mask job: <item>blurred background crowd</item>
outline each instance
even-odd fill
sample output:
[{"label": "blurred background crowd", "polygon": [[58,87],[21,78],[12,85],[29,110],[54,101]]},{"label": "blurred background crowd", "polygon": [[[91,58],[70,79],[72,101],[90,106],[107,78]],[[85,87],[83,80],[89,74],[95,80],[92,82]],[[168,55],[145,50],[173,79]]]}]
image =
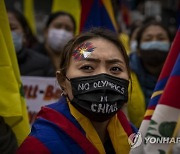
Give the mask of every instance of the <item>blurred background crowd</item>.
[{"label": "blurred background crowd", "polygon": [[180,20],[180,0],[96,0],[69,0],[67,1],[61,0],[5,0],[13,41],[15,48],[21,76],[28,76],[55,77],[55,73],[59,66],[60,53],[67,42],[76,35],[89,28],[98,26],[107,28],[117,32],[129,56],[133,85],[130,102],[128,104],[127,112],[131,121],[138,127],[140,126],[142,120],[149,101],[152,94],[171,45],[173,39],[176,33]]},{"label": "blurred background crowd", "polygon": [[[173,34],[174,34],[180,22],[180,1],[178,0],[111,0],[114,12],[115,17],[119,26],[120,30],[129,34],[130,32],[131,27],[132,27],[134,23],[139,24],[143,21],[152,16],[156,18],[156,20],[162,21],[164,25],[168,26],[168,27]],[[57,6],[53,6],[56,0],[7,0],[5,1],[7,8],[14,8],[20,11],[21,12],[29,19],[31,18],[31,23],[29,23],[31,26],[34,32],[36,32],[39,41],[43,41],[43,29],[48,16],[52,11],[57,9]],[[72,10],[76,9],[79,9],[77,5],[72,5]],[[69,12],[73,12],[70,9]],[[71,1],[68,3],[72,3],[72,0]],[[29,3],[28,1],[33,1]],[[61,3],[61,0],[58,2]]]}]

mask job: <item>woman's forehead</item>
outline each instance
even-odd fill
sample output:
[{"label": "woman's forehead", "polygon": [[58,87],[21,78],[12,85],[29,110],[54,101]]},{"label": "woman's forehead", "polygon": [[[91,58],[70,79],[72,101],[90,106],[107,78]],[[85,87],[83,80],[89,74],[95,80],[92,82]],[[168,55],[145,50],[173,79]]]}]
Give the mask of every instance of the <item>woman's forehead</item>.
[{"label": "woman's forehead", "polygon": [[88,40],[80,44],[73,50],[72,57],[73,59],[78,61],[83,60],[87,58],[93,57],[94,58],[103,58],[107,59],[108,58],[112,59],[114,56],[114,58],[118,58],[122,59],[123,58],[120,50],[115,44],[108,40],[101,38],[95,38]]},{"label": "woman's forehead", "polygon": [[8,11],[8,16],[9,22],[14,23],[18,23],[19,25],[19,22],[13,13],[9,12]]},{"label": "woman's forehead", "polygon": [[158,33],[161,33],[166,34],[167,33],[165,29],[162,27],[158,25],[151,25],[145,29],[144,34],[145,35],[150,34],[154,34],[154,35]]}]

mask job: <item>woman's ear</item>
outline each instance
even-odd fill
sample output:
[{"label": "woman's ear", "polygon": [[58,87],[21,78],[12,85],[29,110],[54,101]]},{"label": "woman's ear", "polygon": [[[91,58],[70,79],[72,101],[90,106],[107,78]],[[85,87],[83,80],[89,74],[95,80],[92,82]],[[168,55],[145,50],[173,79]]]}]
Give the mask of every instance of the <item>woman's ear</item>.
[{"label": "woman's ear", "polygon": [[64,75],[62,74],[60,70],[56,71],[56,77],[60,86],[63,91],[64,95],[66,93],[66,89],[65,91],[66,88],[66,84],[65,81],[66,79]]}]

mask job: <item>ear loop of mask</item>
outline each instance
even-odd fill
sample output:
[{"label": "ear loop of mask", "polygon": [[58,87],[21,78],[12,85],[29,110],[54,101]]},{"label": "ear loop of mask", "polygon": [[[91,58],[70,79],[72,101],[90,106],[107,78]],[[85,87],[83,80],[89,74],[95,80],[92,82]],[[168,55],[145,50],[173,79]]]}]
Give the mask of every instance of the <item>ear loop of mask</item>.
[{"label": "ear loop of mask", "polygon": [[66,76],[65,76],[68,81],[70,81],[70,79]]},{"label": "ear loop of mask", "polygon": [[[70,100],[68,96],[69,95],[66,95],[62,92],[61,96],[67,96],[69,100]],[[68,81],[70,81],[70,79],[66,76],[65,76]],[[63,86],[62,88],[61,88],[63,92],[64,90]]]}]

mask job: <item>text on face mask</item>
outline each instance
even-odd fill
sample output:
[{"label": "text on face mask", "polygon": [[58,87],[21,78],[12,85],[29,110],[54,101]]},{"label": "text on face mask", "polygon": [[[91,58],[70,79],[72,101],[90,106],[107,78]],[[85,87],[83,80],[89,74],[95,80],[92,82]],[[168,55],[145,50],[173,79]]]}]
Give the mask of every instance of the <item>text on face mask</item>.
[{"label": "text on face mask", "polygon": [[85,83],[78,84],[78,91],[87,91],[91,89],[92,88],[96,89],[99,88],[108,87],[115,90],[116,91],[122,94],[124,94],[124,90],[125,88],[121,86],[115,84],[111,82],[104,80],[106,81],[103,81],[101,80],[96,82],[90,83],[87,82]]},{"label": "text on face mask", "polygon": [[112,113],[118,110],[117,103],[111,104],[111,105],[106,103],[104,104],[100,104],[102,103],[98,104],[92,104],[91,107],[92,112],[101,113]]}]

